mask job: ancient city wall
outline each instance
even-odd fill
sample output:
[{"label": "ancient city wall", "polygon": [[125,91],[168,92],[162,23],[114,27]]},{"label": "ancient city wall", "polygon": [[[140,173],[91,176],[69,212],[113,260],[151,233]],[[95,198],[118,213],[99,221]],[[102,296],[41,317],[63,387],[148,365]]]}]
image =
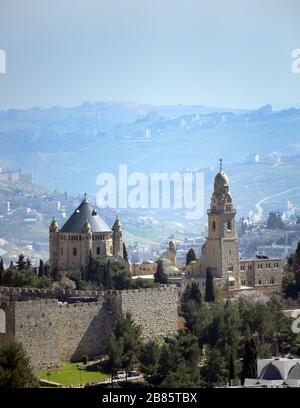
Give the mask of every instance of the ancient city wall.
[{"label": "ancient city wall", "polygon": [[175,334],[178,328],[177,313],[178,293],[175,287],[166,286],[161,288],[97,292],[97,301],[92,302],[62,303],[55,299],[36,299],[0,302],[0,309],[4,312],[6,322],[5,333],[0,333],[0,345],[4,344],[14,338],[22,342],[31,360],[31,364],[36,371],[43,370],[57,366],[63,361],[78,360],[84,355],[91,357],[97,357],[105,352],[112,323],[116,314],[130,312],[137,324],[141,326],[143,338],[151,339]]},{"label": "ancient city wall", "polygon": [[33,300],[18,302],[14,302],[15,314],[15,339],[21,341],[31,359],[32,366],[37,370],[45,368],[49,365],[54,366],[59,365],[60,361],[59,338],[60,327],[58,317],[58,300]]},{"label": "ancient city wall", "polygon": [[109,328],[109,324],[108,320],[109,316],[104,297],[102,300],[97,302],[68,304],[59,305],[58,313],[59,337],[59,348],[60,358],[62,361],[77,360],[81,359],[84,354],[90,357],[98,356],[105,352]]},{"label": "ancient city wall", "polygon": [[123,313],[130,312],[132,315],[136,323],[141,326],[143,338],[152,339],[175,334],[178,329],[178,315],[177,311],[178,301],[178,293],[177,289],[169,286],[164,287],[148,289],[140,289],[123,291],[119,291],[117,295],[120,309]]}]

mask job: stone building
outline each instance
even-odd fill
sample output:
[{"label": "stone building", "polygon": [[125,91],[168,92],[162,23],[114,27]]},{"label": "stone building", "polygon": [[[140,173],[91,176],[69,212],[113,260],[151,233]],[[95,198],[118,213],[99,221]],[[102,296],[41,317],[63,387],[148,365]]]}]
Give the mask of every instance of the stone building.
[{"label": "stone building", "polygon": [[269,293],[281,291],[282,283],[282,274],[283,270],[280,258],[271,258],[259,256],[253,259],[239,259],[239,242],[236,230],[236,210],[229,189],[229,180],[227,176],[224,172],[221,163],[220,170],[215,177],[214,182],[214,188],[211,199],[210,206],[207,212],[208,216],[208,235],[202,247],[200,259],[187,269],[187,280],[195,279],[199,283],[199,287],[204,291],[205,287],[206,274],[209,269],[212,273],[216,284],[222,288],[225,292],[229,292],[254,289],[262,289]]},{"label": "stone building", "polygon": [[166,258],[170,261],[173,266],[176,264],[176,249],[174,241],[171,240],[169,243],[167,251]]},{"label": "stone building", "polygon": [[75,269],[79,270],[81,267],[86,265],[90,254],[95,258],[99,256],[108,257],[106,256],[123,257],[123,229],[119,217],[117,217],[112,229],[108,226],[95,209],[91,206],[85,194],[84,199],[60,230],[57,221],[53,219],[49,228],[49,263],[51,270],[57,268],[60,272]]}]

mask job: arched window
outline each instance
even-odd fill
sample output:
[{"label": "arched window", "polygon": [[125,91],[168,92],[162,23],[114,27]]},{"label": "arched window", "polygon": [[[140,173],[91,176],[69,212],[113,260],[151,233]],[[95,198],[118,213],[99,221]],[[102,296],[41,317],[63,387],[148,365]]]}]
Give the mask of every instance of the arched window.
[{"label": "arched window", "polygon": [[100,247],[97,247],[96,253],[98,254],[96,255],[100,255]]},{"label": "arched window", "polygon": [[212,227],[214,231],[216,228],[216,224],[214,220],[212,223]]},{"label": "arched window", "polygon": [[75,247],[73,247],[73,256],[77,256],[77,248]]},{"label": "arched window", "polygon": [[231,230],[231,223],[229,220],[227,223],[227,229],[230,230]]}]

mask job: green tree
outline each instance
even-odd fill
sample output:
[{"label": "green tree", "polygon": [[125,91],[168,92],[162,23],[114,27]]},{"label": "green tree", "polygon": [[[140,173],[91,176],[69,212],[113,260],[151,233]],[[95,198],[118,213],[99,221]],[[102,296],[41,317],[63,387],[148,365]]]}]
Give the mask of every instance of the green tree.
[{"label": "green tree", "polygon": [[282,220],[281,214],[277,212],[270,212],[268,217],[267,224],[267,228],[270,229],[280,229],[284,230],[285,228],[285,226]]},{"label": "green tree", "polygon": [[194,282],[192,282],[192,285],[187,285],[183,294],[181,298],[181,311],[186,320],[190,320],[191,314],[194,314],[197,310],[197,309],[201,304],[201,298],[202,300],[200,289],[199,291],[198,285]]},{"label": "green tree", "polygon": [[150,340],[142,345],[140,351],[139,360],[141,364],[142,372],[146,374],[148,383],[153,385],[157,383],[157,379],[159,363],[160,353],[160,347],[157,341]]},{"label": "green tree", "polygon": [[46,263],[44,266],[44,273],[45,277],[50,277],[50,268],[49,264]]},{"label": "green tree", "polygon": [[215,293],[214,289],[213,276],[211,271],[210,268],[207,268],[206,277],[205,297],[205,301],[208,302],[214,302],[215,300]]},{"label": "green tree", "polygon": [[124,242],[123,243],[123,259],[126,260],[124,261],[128,263],[128,254],[126,246]]},{"label": "green tree", "polygon": [[122,340],[117,338],[114,333],[112,333],[109,339],[108,346],[108,357],[107,368],[108,370],[111,374],[112,378],[114,377],[119,369],[122,368],[122,359],[123,345]]},{"label": "green tree", "polygon": [[254,341],[252,337],[251,339],[246,339],[244,347],[244,354],[241,378],[243,384],[245,380],[247,378],[256,378],[257,376],[257,361],[256,346]]},{"label": "green tree", "polygon": [[235,361],[233,355],[233,354],[230,355],[229,366],[229,384],[230,382],[230,381],[235,379],[236,378]]},{"label": "green tree", "polygon": [[38,275],[40,277],[45,276],[44,265],[44,263],[42,259],[39,260]]},{"label": "green tree", "polygon": [[297,247],[293,257],[293,267],[294,271],[296,271],[300,269],[300,240],[297,245]]},{"label": "green tree", "polygon": [[18,257],[18,261],[16,262],[17,266],[17,269],[20,271],[22,271],[26,269],[26,263],[25,258],[23,254],[20,254]]},{"label": "green tree", "polygon": [[59,273],[58,269],[56,266],[52,269],[51,273],[51,277],[53,281],[58,281],[58,277]]},{"label": "green tree", "polygon": [[199,370],[192,367],[185,361],[181,361],[175,369],[168,374],[159,387],[166,388],[199,388],[203,382],[201,381],[200,374]]},{"label": "green tree", "polygon": [[154,281],[161,284],[166,284],[168,283],[168,279],[166,274],[164,271],[163,265],[161,260],[158,260],[157,263],[157,269],[154,275]]},{"label": "green tree", "polygon": [[29,258],[27,256],[25,263],[25,269],[28,270],[32,268],[32,264]]},{"label": "green tree", "polygon": [[130,313],[126,313],[125,315],[119,314],[115,320],[112,333],[110,337],[108,350],[109,360],[109,366],[112,373],[119,368],[122,368],[127,370],[131,368],[133,363],[137,358],[139,354],[141,342],[141,330],[140,326],[136,325]]},{"label": "green tree", "polygon": [[218,384],[226,384],[228,379],[228,371],[226,368],[226,363],[224,357],[218,349],[212,348],[208,353],[207,359],[205,364],[201,370],[201,375],[203,379],[208,387],[212,387]]},{"label": "green tree", "polygon": [[186,258],[186,265],[188,265],[191,261],[195,261],[196,260],[196,256],[194,251],[191,247],[187,253]]},{"label": "green tree", "polygon": [[2,284],[2,280],[4,272],[4,268],[3,261],[2,257],[0,257],[0,285]]},{"label": "green tree", "polygon": [[31,387],[36,385],[36,380],[34,376],[31,368],[29,359],[26,354],[23,348],[21,343],[13,341],[5,345],[0,348],[0,388],[22,388]]}]

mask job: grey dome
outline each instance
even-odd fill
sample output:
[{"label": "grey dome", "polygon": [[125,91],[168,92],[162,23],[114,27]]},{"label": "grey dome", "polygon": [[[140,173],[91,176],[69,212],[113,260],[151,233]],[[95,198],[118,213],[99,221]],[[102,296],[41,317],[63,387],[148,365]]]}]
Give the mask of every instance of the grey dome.
[{"label": "grey dome", "polygon": [[294,365],[290,370],[287,377],[288,380],[300,380],[300,364],[298,363]]},{"label": "grey dome", "polygon": [[262,371],[260,376],[259,379],[262,380],[283,380],[282,376],[279,370],[274,364],[270,363],[266,365]]},{"label": "grey dome", "polygon": [[81,233],[84,227],[87,222],[90,224],[92,232],[108,232],[112,230],[109,227],[96,211],[92,207],[86,198],[82,202],[73,213],[63,226],[60,231],[64,233]]}]

